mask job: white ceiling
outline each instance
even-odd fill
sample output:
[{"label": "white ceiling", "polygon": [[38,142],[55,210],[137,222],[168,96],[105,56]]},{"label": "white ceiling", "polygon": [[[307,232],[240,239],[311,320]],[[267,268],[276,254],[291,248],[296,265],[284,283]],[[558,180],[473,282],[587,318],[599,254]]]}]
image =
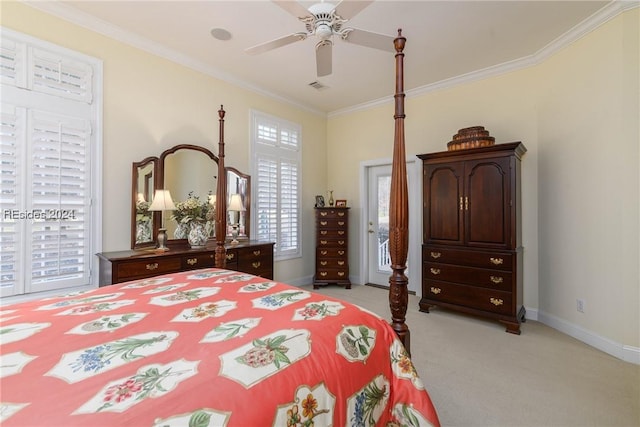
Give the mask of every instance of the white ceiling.
[{"label": "white ceiling", "polygon": [[[246,48],[292,33],[304,31],[304,24],[271,1],[84,1],[26,1],[26,3],[110,36],[177,61],[233,83],[276,96],[312,110],[330,114],[391,98],[395,89],[394,54],[335,40],[333,50],[333,74],[317,79],[315,64],[315,37],[254,56],[244,53]],[[554,46],[564,46],[619,12],[625,2],[589,1],[403,1],[379,0],[372,3],[344,26],[395,36],[399,27],[407,40],[405,52],[405,91],[417,91],[537,63],[544,56],[553,53]],[[233,35],[229,41],[215,40],[210,33],[213,28],[224,28]],[[308,85],[317,80],[328,88],[318,90]],[[317,2],[299,1],[306,8]]]}]

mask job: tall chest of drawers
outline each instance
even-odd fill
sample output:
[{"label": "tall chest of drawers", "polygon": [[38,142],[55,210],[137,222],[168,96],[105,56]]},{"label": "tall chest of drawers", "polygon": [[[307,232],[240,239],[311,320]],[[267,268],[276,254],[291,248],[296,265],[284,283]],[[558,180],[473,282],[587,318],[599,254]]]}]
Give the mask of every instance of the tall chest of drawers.
[{"label": "tall chest of drawers", "polygon": [[316,229],[316,266],[313,284],[315,290],[323,285],[336,284],[351,288],[351,283],[349,279],[348,248],[348,207],[315,207]]},{"label": "tall chest of drawers", "polygon": [[497,320],[504,324],[508,333],[520,334],[520,323],[524,321],[525,313],[522,297],[522,267],[523,249],[521,245],[521,195],[520,190],[521,156],[527,151],[521,142],[477,148],[419,155],[423,162],[423,231],[422,264],[422,297],[419,304],[421,311],[428,312],[431,306],[439,306]]}]

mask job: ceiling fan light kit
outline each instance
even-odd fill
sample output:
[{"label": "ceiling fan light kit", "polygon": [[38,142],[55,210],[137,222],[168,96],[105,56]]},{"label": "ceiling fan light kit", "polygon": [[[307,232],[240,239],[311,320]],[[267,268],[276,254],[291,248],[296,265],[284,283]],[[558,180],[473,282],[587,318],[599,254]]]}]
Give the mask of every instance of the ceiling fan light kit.
[{"label": "ceiling fan light kit", "polygon": [[350,1],[344,0],[335,5],[328,2],[315,3],[307,10],[301,4],[291,1],[273,0],[273,2],[305,24],[306,33],[295,33],[248,48],[244,51],[249,54],[258,54],[315,36],[321,40],[315,45],[317,74],[320,77],[332,74],[332,49],[333,43],[332,39],[334,35],[344,41],[359,45],[391,52],[395,52],[394,44],[394,37],[353,28],[342,28],[347,21],[373,2],[371,1]]}]

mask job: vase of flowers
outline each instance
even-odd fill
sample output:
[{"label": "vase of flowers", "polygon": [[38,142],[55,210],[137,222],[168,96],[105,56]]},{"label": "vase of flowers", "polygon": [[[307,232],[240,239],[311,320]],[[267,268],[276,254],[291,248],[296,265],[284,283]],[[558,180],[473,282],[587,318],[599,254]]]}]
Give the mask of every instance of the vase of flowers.
[{"label": "vase of flowers", "polygon": [[136,202],[136,243],[143,243],[152,241],[151,218],[151,213],[149,210],[150,203],[141,198]]},{"label": "vase of flowers", "polygon": [[189,192],[188,197],[185,201],[176,203],[176,208],[171,218],[178,222],[178,226],[174,235],[177,238],[186,238],[192,248],[201,248],[205,246],[210,234],[208,231],[207,223],[213,220],[215,212],[214,206],[205,201],[201,201],[198,196],[194,195],[193,192]]}]

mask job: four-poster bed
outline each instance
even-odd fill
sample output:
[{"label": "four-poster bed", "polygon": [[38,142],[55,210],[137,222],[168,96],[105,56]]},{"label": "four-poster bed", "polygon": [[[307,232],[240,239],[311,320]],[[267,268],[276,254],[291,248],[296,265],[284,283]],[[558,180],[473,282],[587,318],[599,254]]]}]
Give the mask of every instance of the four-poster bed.
[{"label": "four-poster bed", "polygon": [[[406,307],[406,278],[403,273],[406,256],[406,184],[395,167],[392,198],[396,207],[391,217],[393,270],[390,298],[393,328],[383,319],[347,302],[257,276],[226,269],[226,194],[224,159],[224,110],[221,106],[218,174],[215,267],[179,272],[125,282],[73,294],[5,306],[0,313],[2,323],[0,353],[2,398],[0,416],[3,426],[36,425],[40,426],[131,425],[141,426],[376,425],[439,425],[436,411],[398,336],[408,342],[408,329],[404,323]],[[404,158],[402,122],[402,75],[396,85],[396,132],[394,166]],[[396,62],[401,73],[404,38],[396,38]]]}]

